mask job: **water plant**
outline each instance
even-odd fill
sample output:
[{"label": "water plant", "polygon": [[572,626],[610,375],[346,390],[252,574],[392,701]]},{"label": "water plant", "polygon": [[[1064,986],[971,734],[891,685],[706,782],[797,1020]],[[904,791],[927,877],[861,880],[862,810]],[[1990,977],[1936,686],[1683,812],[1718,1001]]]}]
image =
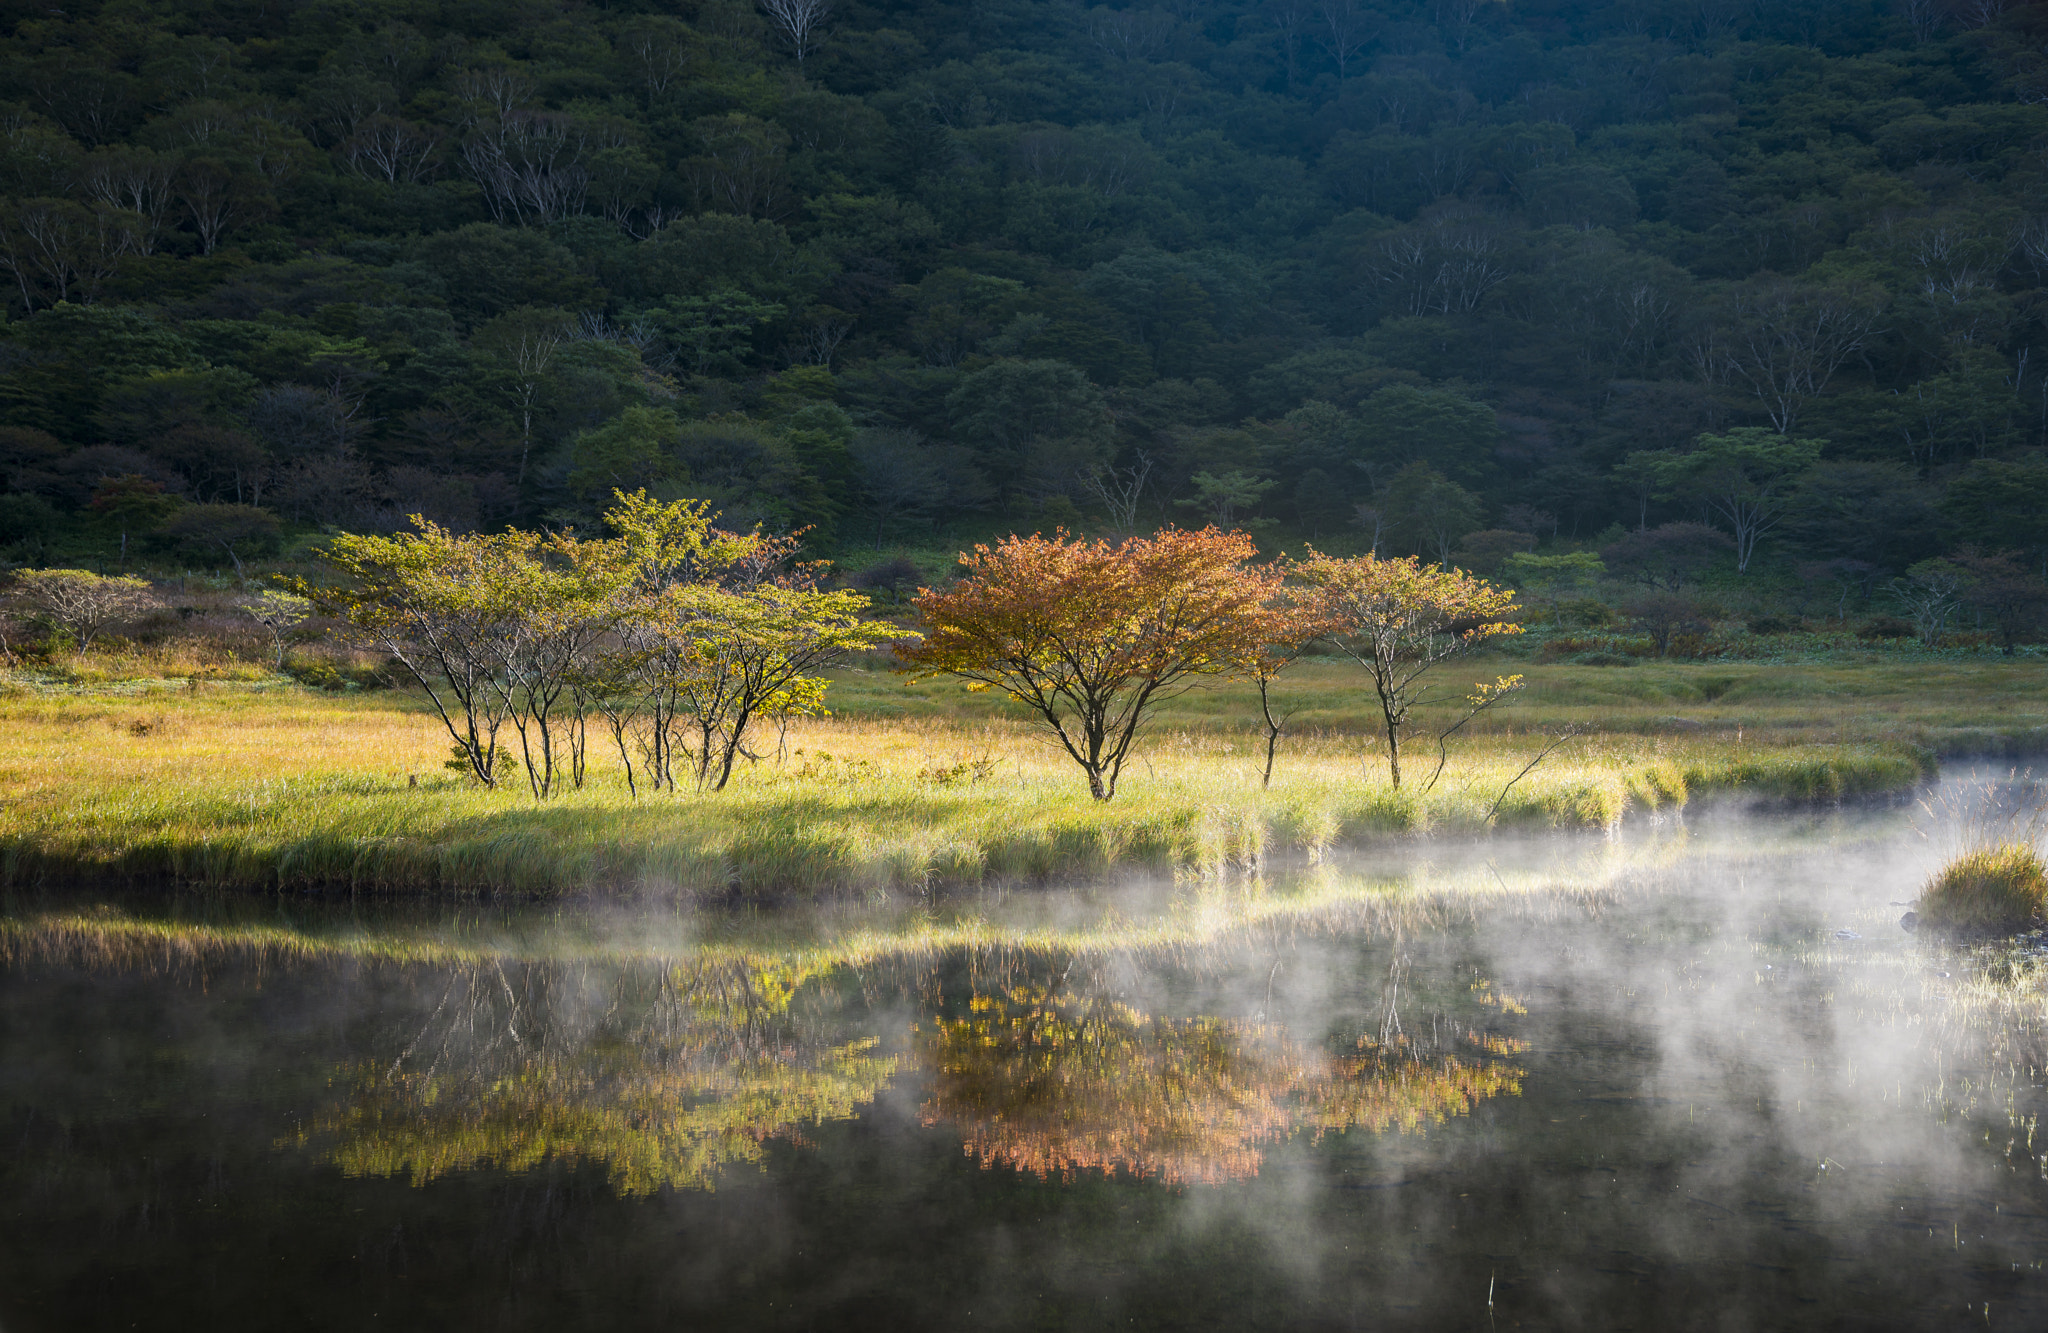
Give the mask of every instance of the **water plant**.
[{"label": "water plant", "polygon": [[1903,924],[1960,934],[2013,933],[2039,921],[2048,910],[2048,873],[2038,849],[2048,820],[2048,807],[2039,784],[2014,771],[1998,779],[1971,780],[1920,802],[1922,813],[1934,821],[1946,857],[1941,867],[1923,887],[1914,912]]},{"label": "water plant", "polygon": [[1923,889],[1915,909],[1921,925],[1959,933],[1996,933],[2016,931],[2040,921],[2048,904],[2048,871],[2032,842],[2010,841],[1969,849],[1950,859]]}]

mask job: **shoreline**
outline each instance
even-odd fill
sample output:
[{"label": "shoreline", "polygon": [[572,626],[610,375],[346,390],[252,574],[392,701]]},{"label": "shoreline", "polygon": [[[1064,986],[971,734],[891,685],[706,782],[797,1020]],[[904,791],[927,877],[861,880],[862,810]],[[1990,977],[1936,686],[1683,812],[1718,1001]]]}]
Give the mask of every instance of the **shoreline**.
[{"label": "shoreline", "polygon": [[[1256,705],[1241,686],[1194,692],[1160,712],[1113,802],[1090,802],[1078,770],[995,698],[853,669],[834,681],[834,716],[791,725],[722,795],[627,793],[617,754],[593,742],[588,784],[537,804],[518,786],[486,791],[444,770],[449,740],[415,698],[387,692],[338,695],[301,688],[0,697],[0,885],[112,884],[330,898],[649,900],[754,903],[1081,883],[1131,873],[1201,877],[1312,862],[1324,855],[1420,839],[1625,827],[1677,808],[1700,820],[1729,805],[1760,812],[1908,800],[1944,767],[2024,767],[2048,750],[2038,668],[1751,672],[1672,666],[1618,694],[1614,675],[1535,667],[1525,700],[1454,742],[1439,786],[1423,791],[1438,755],[1426,742],[1409,750],[1409,787],[1395,793],[1367,735],[1358,680],[1329,664],[1309,664],[1292,685],[1293,716],[1269,790],[1260,785],[1264,737],[1244,724]],[[1587,729],[1531,773],[1521,769],[1564,727]]]},{"label": "shoreline", "polygon": [[[455,802],[475,794],[440,788],[382,796],[415,803],[446,797],[447,817],[406,837],[321,831],[301,838],[268,840],[154,833],[116,845],[60,847],[33,836],[0,837],[0,886],[17,891],[113,885],[143,891],[208,891],[321,899],[625,902],[665,901],[765,906],[848,897],[913,897],[1067,886],[1128,875],[1205,878],[1306,869],[1330,857],[1448,838],[1605,834],[1661,818],[1905,805],[1940,774],[1930,757],[1902,747],[1795,747],[1711,769],[1712,760],[1612,766],[1575,782],[1531,784],[1489,824],[1446,800],[1435,805],[1362,783],[1325,801],[1288,801],[1289,792],[1257,793],[1239,805],[1136,792],[1099,807],[1039,791],[1037,823],[987,810],[981,839],[922,837],[917,812],[897,810],[897,837],[877,835],[856,846],[830,832],[900,803],[898,793],[788,791],[754,794],[722,845],[706,815],[735,813],[716,796],[655,797],[630,805],[601,798],[502,807],[486,817],[507,837],[557,834],[549,856],[522,863],[517,849],[479,838]],[[964,806],[1008,806],[999,793],[926,793],[933,820]]]}]

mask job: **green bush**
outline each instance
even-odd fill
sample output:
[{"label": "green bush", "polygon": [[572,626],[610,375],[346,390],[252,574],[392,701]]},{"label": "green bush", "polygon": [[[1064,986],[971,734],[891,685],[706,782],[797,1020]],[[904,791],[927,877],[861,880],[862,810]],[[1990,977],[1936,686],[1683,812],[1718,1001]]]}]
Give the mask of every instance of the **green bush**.
[{"label": "green bush", "polygon": [[1562,626],[1596,629],[1606,628],[1617,623],[1621,618],[1614,608],[1602,601],[1591,598],[1561,600],[1556,604],[1553,614],[1554,622]]},{"label": "green bush", "polygon": [[1880,616],[1866,622],[1855,631],[1858,638],[1866,640],[1915,638],[1918,632],[1910,623],[1896,617]]},{"label": "green bush", "polygon": [[[1630,659],[1652,656],[1656,650],[1654,644],[1644,639],[1603,636],[1557,636],[1543,643],[1537,653],[1537,661],[1552,662],[1566,660],[1579,661],[1581,655],[1592,654]],[[1597,663],[1621,665],[1625,662]]]},{"label": "green bush", "polygon": [[0,495],[0,546],[39,547],[54,535],[58,522],[56,512],[46,501],[32,494],[10,493]]},{"label": "green bush", "polygon": [[303,653],[288,654],[283,670],[285,675],[301,684],[314,688],[337,692],[361,689],[380,689],[389,687],[392,678],[375,666]]}]

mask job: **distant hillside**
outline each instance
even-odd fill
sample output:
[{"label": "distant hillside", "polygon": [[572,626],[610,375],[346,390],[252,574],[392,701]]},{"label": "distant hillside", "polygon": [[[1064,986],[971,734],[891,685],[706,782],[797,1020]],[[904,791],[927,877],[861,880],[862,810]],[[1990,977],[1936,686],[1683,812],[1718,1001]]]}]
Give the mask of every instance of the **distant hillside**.
[{"label": "distant hillside", "polygon": [[122,541],[201,562],[252,505],[291,525],[390,528],[415,511],[457,526],[591,520],[614,485],[711,497],[735,520],[804,527],[823,552],[1010,526],[1249,522],[1268,538],[1449,553],[1472,534],[1569,546],[1715,511],[1629,458],[1744,425],[1827,442],[1755,568],[1831,562],[1867,581],[1960,545],[2048,555],[2048,6],[1984,0],[1621,0],[1278,0],[1122,9],[1018,0],[907,4],[779,0],[590,6],[521,0],[141,0],[53,9],[10,0],[0,12],[0,263],[10,305],[0,337],[0,551],[27,564]]}]

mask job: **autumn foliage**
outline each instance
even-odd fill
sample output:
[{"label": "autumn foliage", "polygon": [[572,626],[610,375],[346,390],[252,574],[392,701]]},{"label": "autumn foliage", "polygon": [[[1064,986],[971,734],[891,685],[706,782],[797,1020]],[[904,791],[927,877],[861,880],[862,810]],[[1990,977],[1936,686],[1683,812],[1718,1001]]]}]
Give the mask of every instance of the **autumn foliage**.
[{"label": "autumn foliage", "polygon": [[562,776],[581,786],[588,722],[595,716],[608,728],[635,793],[635,752],[653,789],[676,790],[679,771],[701,789],[723,789],[756,721],[822,711],[823,671],[848,652],[874,646],[896,632],[893,625],[861,618],[869,602],[857,592],[819,589],[816,567],[792,566],[795,538],[718,529],[707,504],[618,491],[606,519],[618,536],[591,540],[569,533],[456,534],[415,515],[416,531],[389,536],[341,534],[331,540],[324,556],[335,581],[303,589],[363,641],[388,652],[422,687],[455,742],[457,765],[487,787],[500,781],[501,732],[510,724],[535,797],[547,797]]},{"label": "autumn foliage", "polygon": [[1435,665],[1474,649],[1494,637],[1522,632],[1509,618],[1516,609],[1513,590],[1496,587],[1461,570],[1425,565],[1418,557],[1382,558],[1370,554],[1345,560],[1310,550],[1308,559],[1293,566],[1292,574],[1311,591],[1324,639],[1366,668],[1382,709],[1393,786],[1401,786],[1401,740],[1411,709],[1428,695],[1424,675]]},{"label": "autumn foliage", "polygon": [[[1521,1070],[1482,1056],[1415,1052],[1397,1038],[1383,1047],[1367,1039],[1341,1054],[1302,1044],[1274,1025],[1211,1017],[1173,1018],[1148,1015],[1109,999],[1018,987],[1003,994],[975,996],[966,1015],[936,1020],[919,1035],[933,1088],[921,1111],[925,1124],[952,1124],[975,1159],[1053,1179],[1121,1172],[1170,1184],[1213,1184],[1255,1176],[1268,1148],[1296,1133],[1416,1131],[1467,1112],[1490,1097],[1519,1094]],[[1472,1032],[1466,1040],[1492,1054],[1512,1054],[1514,1043]]]},{"label": "autumn foliage", "polygon": [[1278,574],[1247,567],[1257,548],[1247,535],[1209,528],[1199,531],[1165,530],[1150,538],[1116,543],[1034,535],[981,546],[961,558],[968,575],[950,590],[924,590],[915,601],[927,628],[923,641],[902,645],[899,655],[920,672],[957,676],[983,688],[998,688],[1033,711],[1084,770],[1095,798],[1109,800],[1148,710],[1206,677],[1241,672],[1263,645]]},{"label": "autumn foliage", "polygon": [[[1248,535],[1211,528],[1195,532],[1167,529],[1148,539],[1115,543],[1043,536],[1013,537],[961,557],[968,576],[951,590],[923,590],[916,602],[929,631],[921,643],[903,643],[898,652],[915,669],[1000,689],[1033,711],[1087,774],[1094,797],[1109,800],[1148,710],[1208,676],[1248,677],[1258,686],[1267,735],[1265,779],[1270,782],[1273,750],[1287,717],[1274,706],[1270,685],[1312,642],[1328,643],[1366,667],[1381,703],[1393,786],[1401,786],[1400,747],[1410,711],[1428,695],[1422,678],[1432,666],[1520,628],[1511,622],[1515,594],[1462,571],[1423,564],[1417,557],[1336,559],[1311,549],[1308,560],[1251,565],[1256,546]],[[1520,678],[1504,678],[1470,698],[1467,720],[1513,690]]]}]

